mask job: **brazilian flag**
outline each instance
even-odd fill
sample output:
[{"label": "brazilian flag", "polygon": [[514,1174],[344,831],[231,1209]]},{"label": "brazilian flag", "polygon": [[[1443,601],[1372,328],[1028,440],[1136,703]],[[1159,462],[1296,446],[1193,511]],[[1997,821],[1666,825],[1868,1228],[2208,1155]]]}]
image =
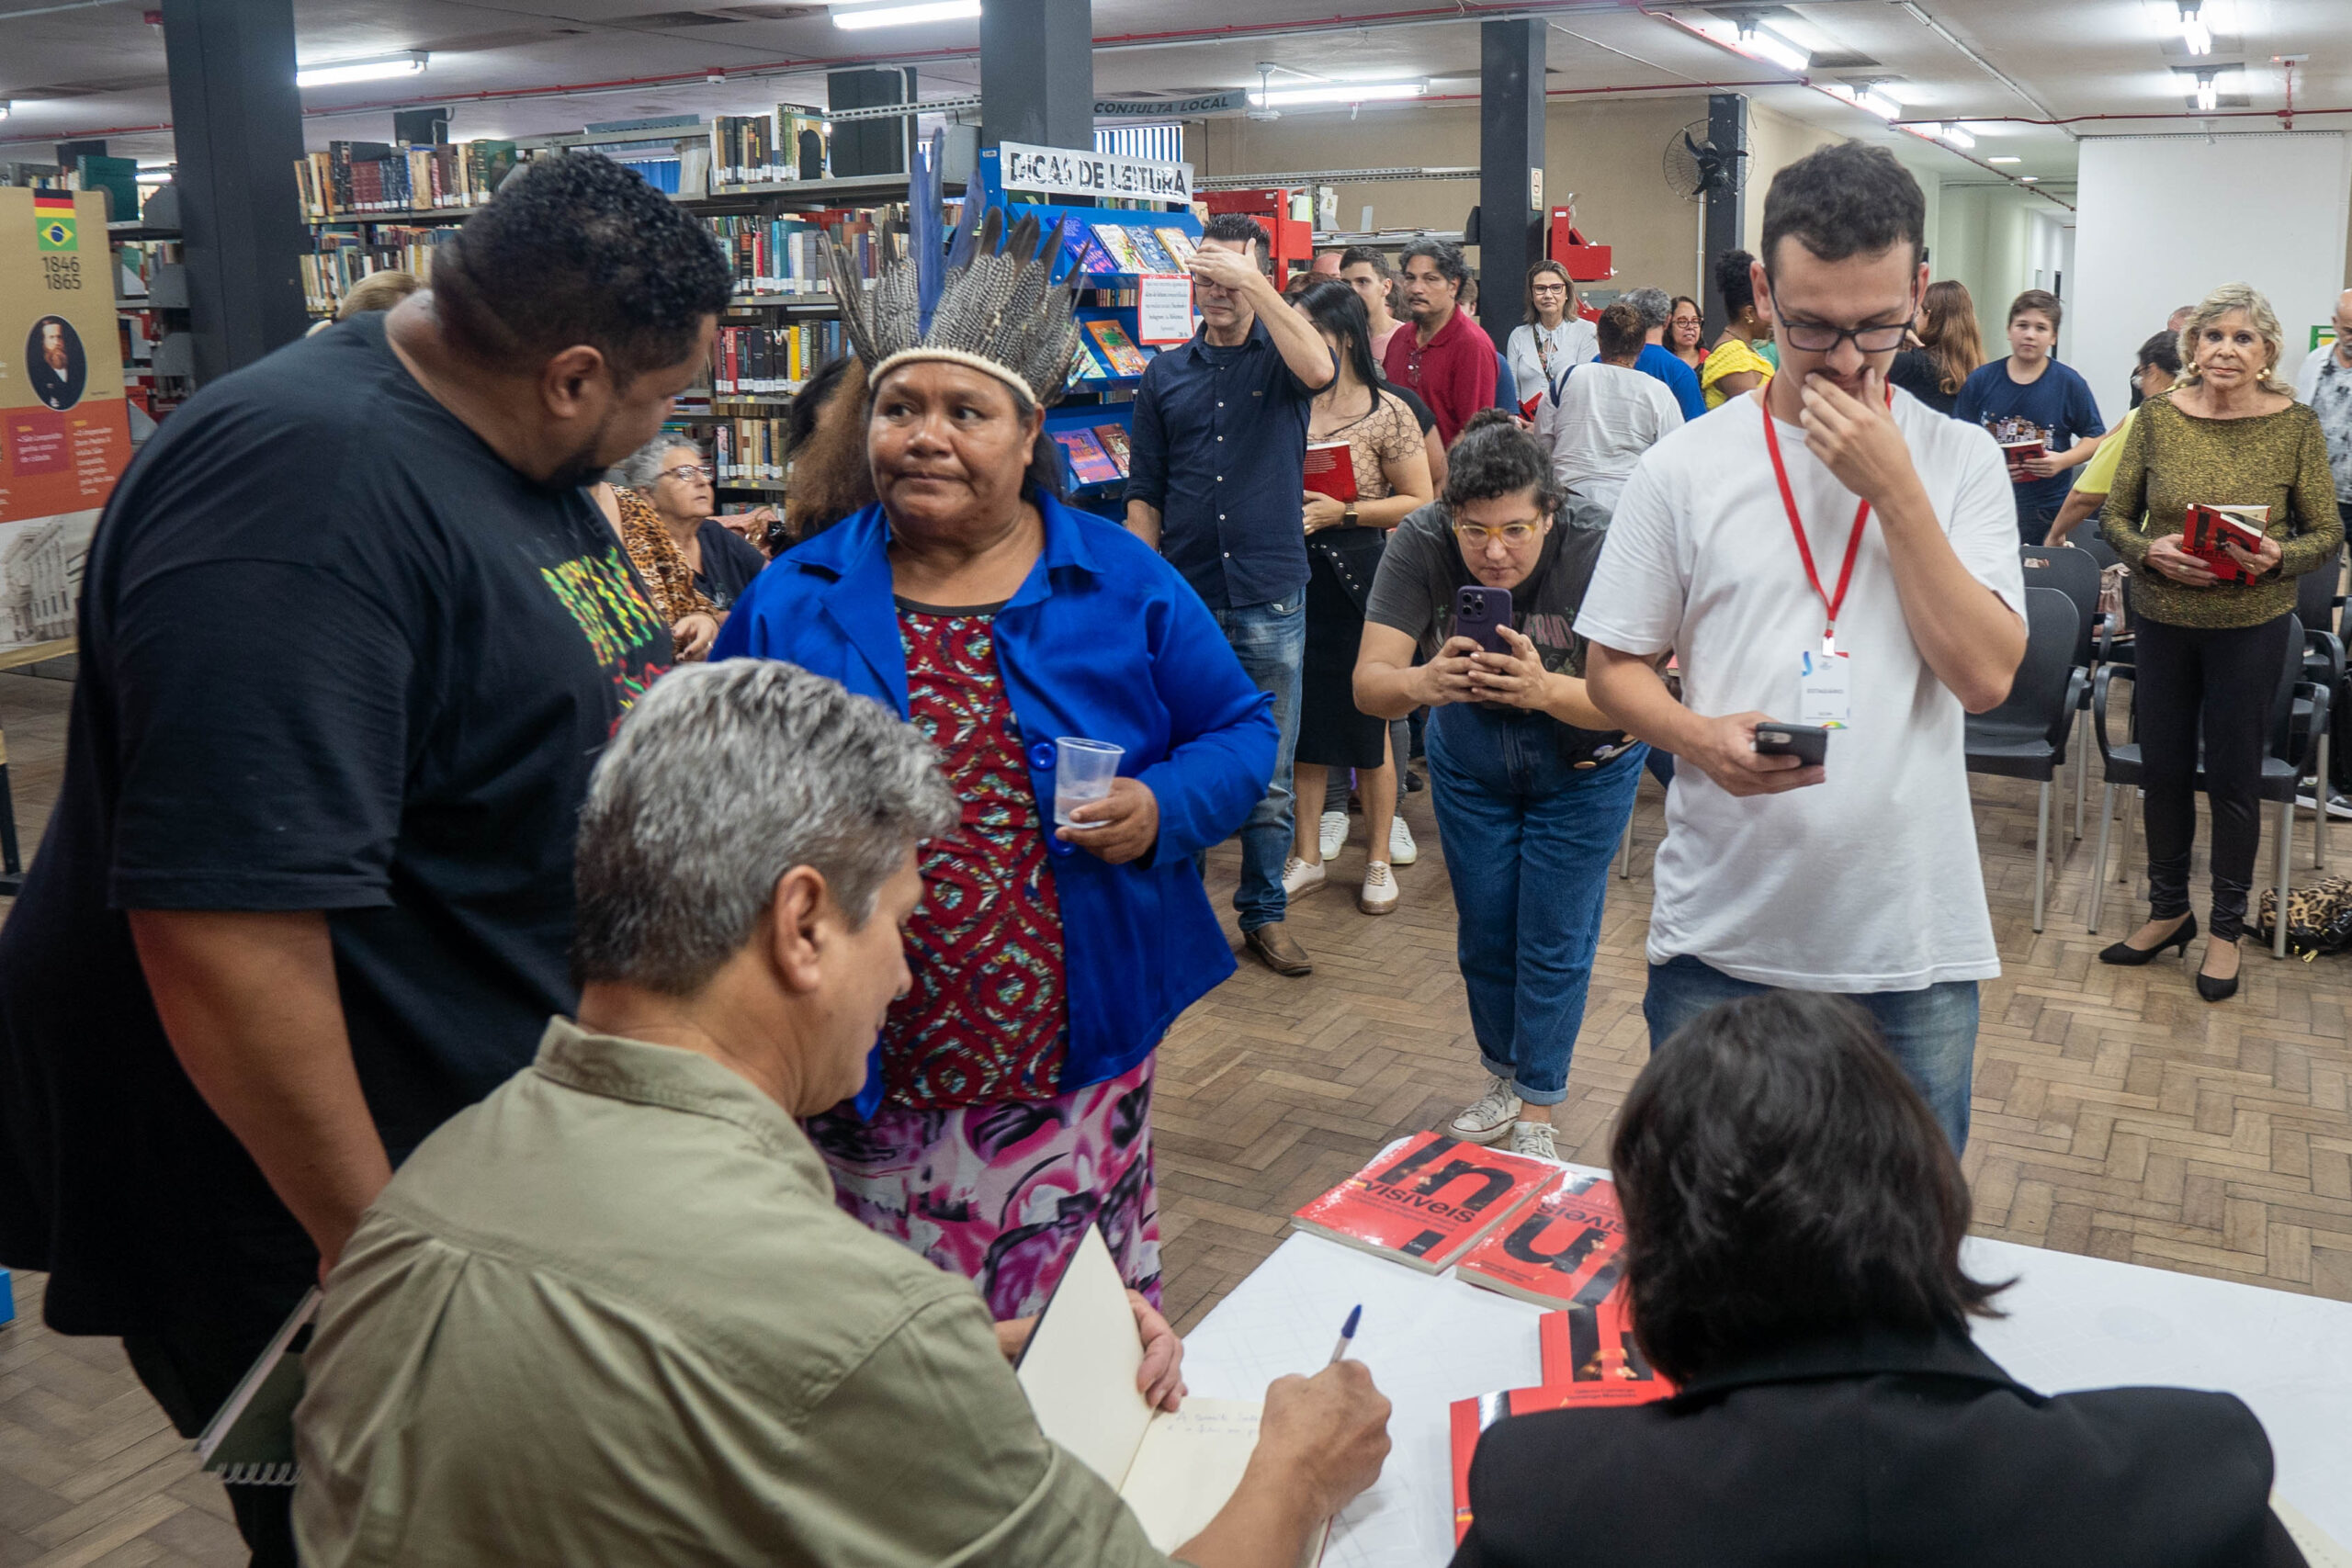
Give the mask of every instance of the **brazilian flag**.
[{"label": "brazilian flag", "polygon": [[37,249],[40,252],[71,252],[78,250],[77,216],[73,193],[38,191],[34,196]]}]

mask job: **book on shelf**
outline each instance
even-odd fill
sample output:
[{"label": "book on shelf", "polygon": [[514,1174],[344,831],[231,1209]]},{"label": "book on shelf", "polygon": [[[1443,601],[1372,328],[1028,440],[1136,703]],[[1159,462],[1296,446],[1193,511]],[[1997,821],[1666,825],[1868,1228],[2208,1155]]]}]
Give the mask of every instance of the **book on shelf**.
[{"label": "book on shelf", "polygon": [[1126,230],[1130,244],[1135,248],[1139,265],[1136,269],[1140,273],[1170,275],[1182,270],[1160,243],[1151,230],[1138,227]]},{"label": "book on shelf", "polygon": [[828,296],[831,290],[820,243],[827,234],[839,243],[854,273],[870,283],[889,265],[907,256],[909,220],[905,203],[893,203],[873,208],[838,208],[786,215],[708,215],[703,220],[733,258],[738,295]]},{"label": "book on shelf", "polygon": [[1561,1179],[1565,1169],[1554,1163],[1458,1142],[1433,1131],[1419,1134],[1295,1213],[1293,1226],[1432,1274],[1447,1269]]},{"label": "book on shelf", "polygon": [[1454,1400],[1448,1412],[1456,1543],[1465,1536],[1474,1519],[1468,1483],[1476,1450],[1484,1431],[1506,1417],[1571,1408],[1636,1405],[1671,1397],[1676,1389],[1639,1352],[1622,1290],[1600,1301],[1545,1314],[1539,1325],[1541,1382],[1536,1386]]},{"label": "book on shelf", "polygon": [[[1180,1548],[1204,1529],[1232,1496],[1254,1452],[1263,1406],[1259,1401],[1187,1397],[1175,1413],[1154,1408],[1136,1385],[1144,1355],[1125,1284],[1098,1227],[1087,1226],[1019,1358],[1015,1372],[1042,1432],[1099,1476],[1124,1498],[1153,1546],[1165,1552]],[[1310,1565],[1320,1556],[1325,1530],[1317,1531],[1300,1562]]]},{"label": "book on shelf", "polygon": [[1131,470],[1131,436],[1128,427],[1116,422],[1092,426],[1092,433],[1115,466],[1120,479],[1128,477]]},{"label": "book on shelf", "polygon": [[775,485],[785,479],[785,422],[779,418],[728,418],[712,422],[712,457],[715,481],[720,485]]},{"label": "book on shelf", "polygon": [[2229,505],[2192,503],[2186,509],[2181,543],[2183,550],[2203,562],[2220,581],[2243,586],[2257,581],[2257,574],[2233,557],[2224,547],[2232,543],[2250,554],[2258,551],[2266,535],[2269,511],[2267,504]]},{"label": "book on shelf", "polygon": [[1197,247],[1195,242],[1181,229],[1170,226],[1154,228],[1153,232],[1179,270],[1189,269],[1193,255]]},{"label": "book on shelf", "polygon": [[786,326],[721,327],[714,338],[711,363],[711,386],[715,396],[769,396],[796,392],[824,363],[846,351],[845,327],[838,319],[801,322]]},{"label": "book on shelf", "polygon": [[1081,333],[1078,343],[1069,383],[1074,385],[1085,380],[1111,379],[1110,370],[1090,341]]},{"label": "book on shelf", "polygon": [[1053,440],[1061,446],[1078,483],[1082,486],[1112,482],[1123,477],[1121,470],[1091,429],[1079,428],[1053,432]]},{"label": "book on shelf", "polygon": [[726,186],[825,179],[829,173],[830,138],[823,112],[798,105],[779,105],[773,110],[763,114],[715,117],[710,130],[710,162],[713,183]]},{"label": "book on shelf", "polygon": [[1353,502],[1359,498],[1351,444],[1344,441],[1308,444],[1306,453],[1304,480],[1306,490],[1328,496],[1342,503]]},{"label": "book on shelf", "polygon": [[1464,1255],[1456,1274],[1466,1282],[1545,1306],[1595,1303],[1608,1296],[1620,1280],[1624,1229],[1611,1182],[1603,1177],[1570,1175]]},{"label": "book on shelf", "polygon": [[405,212],[478,206],[487,201],[518,158],[514,141],[479,139],[470,142],[418,144],[400,149],[382,143],[340,141],[294,162],[297,193],[306,220],[317,223],[374,212]]},{"label": "book on shelf", "polygon": [[1094,319],[1085,321],[1085,330],[1102,352],[1102,357],[1115,376],[1123,378],[1141,377],[1148,363],[1145,356],[1117,321],[1106,319]]}]

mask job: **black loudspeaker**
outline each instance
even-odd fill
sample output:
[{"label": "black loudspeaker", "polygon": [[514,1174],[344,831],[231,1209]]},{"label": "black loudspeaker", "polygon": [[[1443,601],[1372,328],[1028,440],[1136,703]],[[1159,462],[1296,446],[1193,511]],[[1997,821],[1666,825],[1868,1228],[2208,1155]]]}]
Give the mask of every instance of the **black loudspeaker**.
[{"label": "black loudspeaker", "polygon": [[402,147],[447,143],[451,108],[445,107],[394,111],[392,142]]}]

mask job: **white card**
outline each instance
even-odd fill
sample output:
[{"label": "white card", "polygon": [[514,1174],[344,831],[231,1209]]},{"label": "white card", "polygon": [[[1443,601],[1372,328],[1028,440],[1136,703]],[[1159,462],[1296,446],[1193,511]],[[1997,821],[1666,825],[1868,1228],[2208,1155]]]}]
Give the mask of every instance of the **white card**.
[{"label": "white card", "polygon": [[1801,655],[1800,687],[1797,723],[1830,728],[1845,728],[1850,726],[1850,659],[1847,654],[1809,651]]}]

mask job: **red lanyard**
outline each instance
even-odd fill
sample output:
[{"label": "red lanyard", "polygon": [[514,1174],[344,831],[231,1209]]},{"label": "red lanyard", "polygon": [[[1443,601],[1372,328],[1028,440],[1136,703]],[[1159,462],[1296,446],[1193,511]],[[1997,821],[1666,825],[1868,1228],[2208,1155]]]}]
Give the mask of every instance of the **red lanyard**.
[{"label": "red lanyard", "polygon": [[1766,442],[1785,510],[1810,584],[1827,612],[1823,642],[1825,655],[1836,656],[1834,627],[1850,583],[1871,506],[1866,499],[1859,504],[1834,594],[1824,592],[1788,477],[1769,404],[1758,399],[1763,413]]}]

